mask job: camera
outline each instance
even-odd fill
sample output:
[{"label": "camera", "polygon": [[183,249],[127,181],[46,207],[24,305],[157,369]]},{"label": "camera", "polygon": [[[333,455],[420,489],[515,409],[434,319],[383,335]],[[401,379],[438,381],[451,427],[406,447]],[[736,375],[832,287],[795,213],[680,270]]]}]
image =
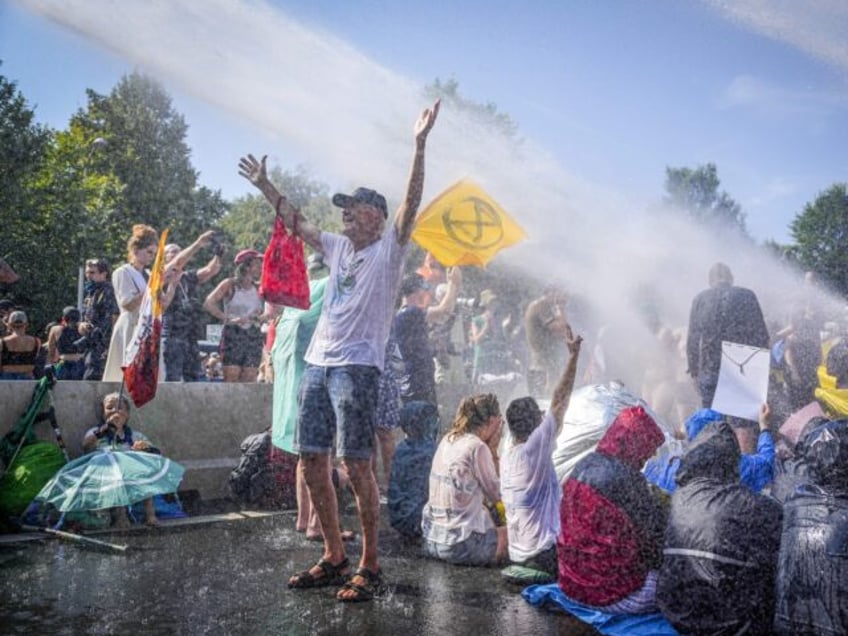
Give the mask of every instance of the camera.
[{"label": "camera", "polygon": [[476,297],[466,298],[461,298],[457,298],[455,302],[457,307],[467,309],[476,309],[479,305],[479,301]]},{"label": "camera", "polygon": [[226,245],[223,241],[222,236],[216,233],[210,239],[210,247],[213,254],[220,257],[225,254],[227,249]]}]

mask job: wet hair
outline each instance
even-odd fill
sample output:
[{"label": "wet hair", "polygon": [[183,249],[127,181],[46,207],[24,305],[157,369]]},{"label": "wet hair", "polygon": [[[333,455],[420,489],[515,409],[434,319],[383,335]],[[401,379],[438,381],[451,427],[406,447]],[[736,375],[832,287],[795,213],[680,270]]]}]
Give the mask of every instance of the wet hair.
[{"label": "wet hair", "polygon": [[833,346],[828,353],[826,359],[826,370],[828,374],[836,378],[837,384],[837,388],[844,388],[848,380],[848,343],[841,341]]},{"label": "wet hair", "polygon": [[126,395],[116,392],[112,392],[105,395],[102,400],[101,405],[105,406],[106,401],[112,398],[116,398],[124,408],[125,410],[130,411],[130,402]]},{"label": "wet hair", "polygon": [[152,245],[158,244],[158,233],[153,227],[143,224],[135,224],[132,229],[132,234],[127,243],[128,257],[131,258],[134,251],[144,249]]},{"label": "wet hair", "polygon": [[717,262],[709,270],[708,278],[709,286],[714,287],[720,284],[725,283],[731,285],[733,284],[733,276],[731,270],[725,263]]},{"label": "wet hair", "polygon": [[447,435],[450,440],[467,433],[475,433],[486,426],[491,417],[500,415],[500,409],[497,397],[493,394],[478,394],[464,398],[459,404],[453,424]]},{"label": "wet hair", "polygon": [[537,402],[533,397],[528,396],[515,399],[508,406],[506,412],[506,418],[510,433],[514,437],[516,441],[522,442],[526,440],[529,436],[538,426],[542,419],[542,412]]},{"label": "wet hair", "polygon": [[109,274],[110,272],[110,267],[109,263],[105,259],[99,258],[94,258],[86,260],[85,266],[95,268],[99,272]]}]

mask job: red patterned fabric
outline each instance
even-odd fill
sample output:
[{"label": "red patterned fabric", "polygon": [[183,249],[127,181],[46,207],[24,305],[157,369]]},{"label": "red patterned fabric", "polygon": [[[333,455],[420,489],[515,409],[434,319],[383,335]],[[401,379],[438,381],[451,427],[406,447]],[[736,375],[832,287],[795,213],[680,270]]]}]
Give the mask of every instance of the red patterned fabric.
[{"label": "red patterned fabric", "polygon": [[259,295],[266,301],[273,304],[305,309],[310,308],[308,279],[305,260],[303,241],[293,232],[289,234],[280,215],[276,215],[273,233],[263,260],[263,267],[259,290]]}]

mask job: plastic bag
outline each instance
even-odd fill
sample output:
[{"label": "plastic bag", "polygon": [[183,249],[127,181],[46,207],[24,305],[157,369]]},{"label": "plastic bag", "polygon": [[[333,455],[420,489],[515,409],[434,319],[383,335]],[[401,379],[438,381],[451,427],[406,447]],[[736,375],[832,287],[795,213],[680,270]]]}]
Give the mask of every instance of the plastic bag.
[{"label": "plastic bag", "polygon": [[259,295],[267,302],[278,305],[307,309],[311,306],[309,300],[310,294],[304,252],[303,242],[294,232],[289,233],[279,213],[275,218],[274,228],[270,242],[264,256],[262,275],[259,288]]}]

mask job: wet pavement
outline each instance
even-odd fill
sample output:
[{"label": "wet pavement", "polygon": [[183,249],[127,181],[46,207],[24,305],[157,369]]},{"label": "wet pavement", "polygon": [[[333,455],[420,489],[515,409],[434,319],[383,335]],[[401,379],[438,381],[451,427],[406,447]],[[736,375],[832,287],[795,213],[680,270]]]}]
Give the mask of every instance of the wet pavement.
[{"label": "wet pavement", "polygon": [[[420,548],[403,543],[389,527],[380,530],[381,565],[388,583],[387,594],[369,603],[345,604],[334,601],[335,588],[288,591],[285,582],[290,574],[312,564],[320,555],[320,545],[295,532],[293,511],[255,517],[234,513],[184,525],[166,525],[157,529],[95,535],[97,539],[130,545],[125,554],[111,553],[54,538],[10,544],[0,543],[0,633],[7,634],[357,634],[476,634],[511,635],[596,634],[592,629],[570,616],[536,610],[522,599],[516,588],[503,583],[498,569],[458,567],[421,557]],[[350,542],[350,555],[358,554],[360,543]],[[345,527],[356,527],[355,520],[345,516]]]}]

